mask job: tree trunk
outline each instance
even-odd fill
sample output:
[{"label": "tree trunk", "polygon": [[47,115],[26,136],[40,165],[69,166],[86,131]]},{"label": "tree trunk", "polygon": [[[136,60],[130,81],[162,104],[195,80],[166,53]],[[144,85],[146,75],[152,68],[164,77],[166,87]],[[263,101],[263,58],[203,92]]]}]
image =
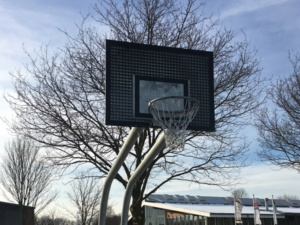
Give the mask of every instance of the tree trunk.
[{"label": "tree trunk", "polygon": [[132,215],[132,217],[133,225],[139,225],[144,224],[145,220],[144,213],[144,211],[142,207],[142,200],[143,194],[141,190],[142,181],[140,178],[135,185],[132,195],[132,203],[130,207],[130,211]]},{"label": "tree trunk", "polygon": [[24,207],[22,203],[19,203],[20,210],[21,222],[22,225],[25,225],[25,218],[24,211]]}]

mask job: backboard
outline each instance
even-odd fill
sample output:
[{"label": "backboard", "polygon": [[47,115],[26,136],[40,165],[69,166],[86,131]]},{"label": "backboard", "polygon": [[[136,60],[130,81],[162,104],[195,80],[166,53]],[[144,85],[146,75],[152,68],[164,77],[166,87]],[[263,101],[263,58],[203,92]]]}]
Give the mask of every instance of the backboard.
[{"label": "backboard", "polygon": [[155,127],[152,120],[152,116],[148,110],[148,103],[152,100],[157,98],[173,96],[184,96],[194,98],[200,101],[200,107],[197,114],[189,125],[187,129],[191,130],[206,131],[215,131],[214,112],[213,54],[212,52],[191,50],[123,42],[108,40],[106,42],[106,125],[126,126],[135,127]]}]

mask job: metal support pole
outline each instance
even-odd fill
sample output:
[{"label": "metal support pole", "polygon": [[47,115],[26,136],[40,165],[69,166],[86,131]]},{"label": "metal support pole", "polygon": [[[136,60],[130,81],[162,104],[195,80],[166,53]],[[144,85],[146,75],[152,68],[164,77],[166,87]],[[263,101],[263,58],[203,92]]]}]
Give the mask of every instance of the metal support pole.
[{"label": "metal support pole", "polygon": [[[254,220],[254,225],[256,225],[255,216],[255,208],[254,208],[254,212],[253,216]],[[253,207],[254,207],[255,199],[253,194]]]},{"label": "metal support pole", "polygon": [[144,129],[145,128],[141,128],[133,127],[130,132],[117,157],[106,178],[103,186],[102,195],[100,206],[99,221],[99,225],[105,225],[106,221],[106,216],[107,204],[109,196],[109,194],[112,182],[126,158],[128,154],[132,148],[137,139],[139,135]]},{"label": "metal support pole", "polygon": [[236,206],[235,195],[233,196],[234,198],[234,219],[235,225],[236,225]]},{"label": "metal support pole", "polygon": [[128,214],[130,201],[133,189],[136,182],[152,162],[159,152],[163,150],[165,146],[165,136],[163,133],[152,147],[149,152],[130,178],[127,185],[123,202],[123,206],[121,218],[121,225],[127,225],[128,223]]}]

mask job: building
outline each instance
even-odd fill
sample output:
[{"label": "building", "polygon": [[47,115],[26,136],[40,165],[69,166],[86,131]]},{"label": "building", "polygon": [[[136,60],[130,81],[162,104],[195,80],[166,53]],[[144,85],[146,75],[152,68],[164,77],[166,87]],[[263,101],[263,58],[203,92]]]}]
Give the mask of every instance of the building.
[{"label": "building", "polygon": [[[7,203],[5,202],[0,202],[0,225],[21,225],[21,221],[20,208],[18,204]],[[34,225],[34,207],[25,207],[25,213],[27,214],[26,221],[26,225]]]},{"label": "building", "polygon": [[[146,225],[234,225],[234,203],[232,197],[218,197],[181,195],[151,194],[143,204],[145,212]],[[277,214],[278,225],[300,225],[300,200],[284,200],[274,199],[277,207]],[[260,210],[260,217],[263,225],[273,225],[273,214],[272,201],[267,199],[261,199],[257,198],[256,201]],[[242,214],[243,225],[254,225],[254,217],[253,198],[241,198],[242,204],[243,205]]]}]

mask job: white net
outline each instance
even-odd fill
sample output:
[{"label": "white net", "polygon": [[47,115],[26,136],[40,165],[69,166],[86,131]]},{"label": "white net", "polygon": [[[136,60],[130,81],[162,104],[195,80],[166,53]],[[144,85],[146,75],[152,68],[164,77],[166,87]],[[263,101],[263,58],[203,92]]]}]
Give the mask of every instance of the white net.
[{"label": "white net", "polygon": [[154,124],[162,127],[164,131],[165,137],[166,147],[172,150],[179,149],[183,150],[184,148],[187,127],[192,120],[195,116],[199,108],[200,104],[198,100],[186,97],[166,97],[153,100],[149,102],[148,107],[150,112],[153,116]]}]

